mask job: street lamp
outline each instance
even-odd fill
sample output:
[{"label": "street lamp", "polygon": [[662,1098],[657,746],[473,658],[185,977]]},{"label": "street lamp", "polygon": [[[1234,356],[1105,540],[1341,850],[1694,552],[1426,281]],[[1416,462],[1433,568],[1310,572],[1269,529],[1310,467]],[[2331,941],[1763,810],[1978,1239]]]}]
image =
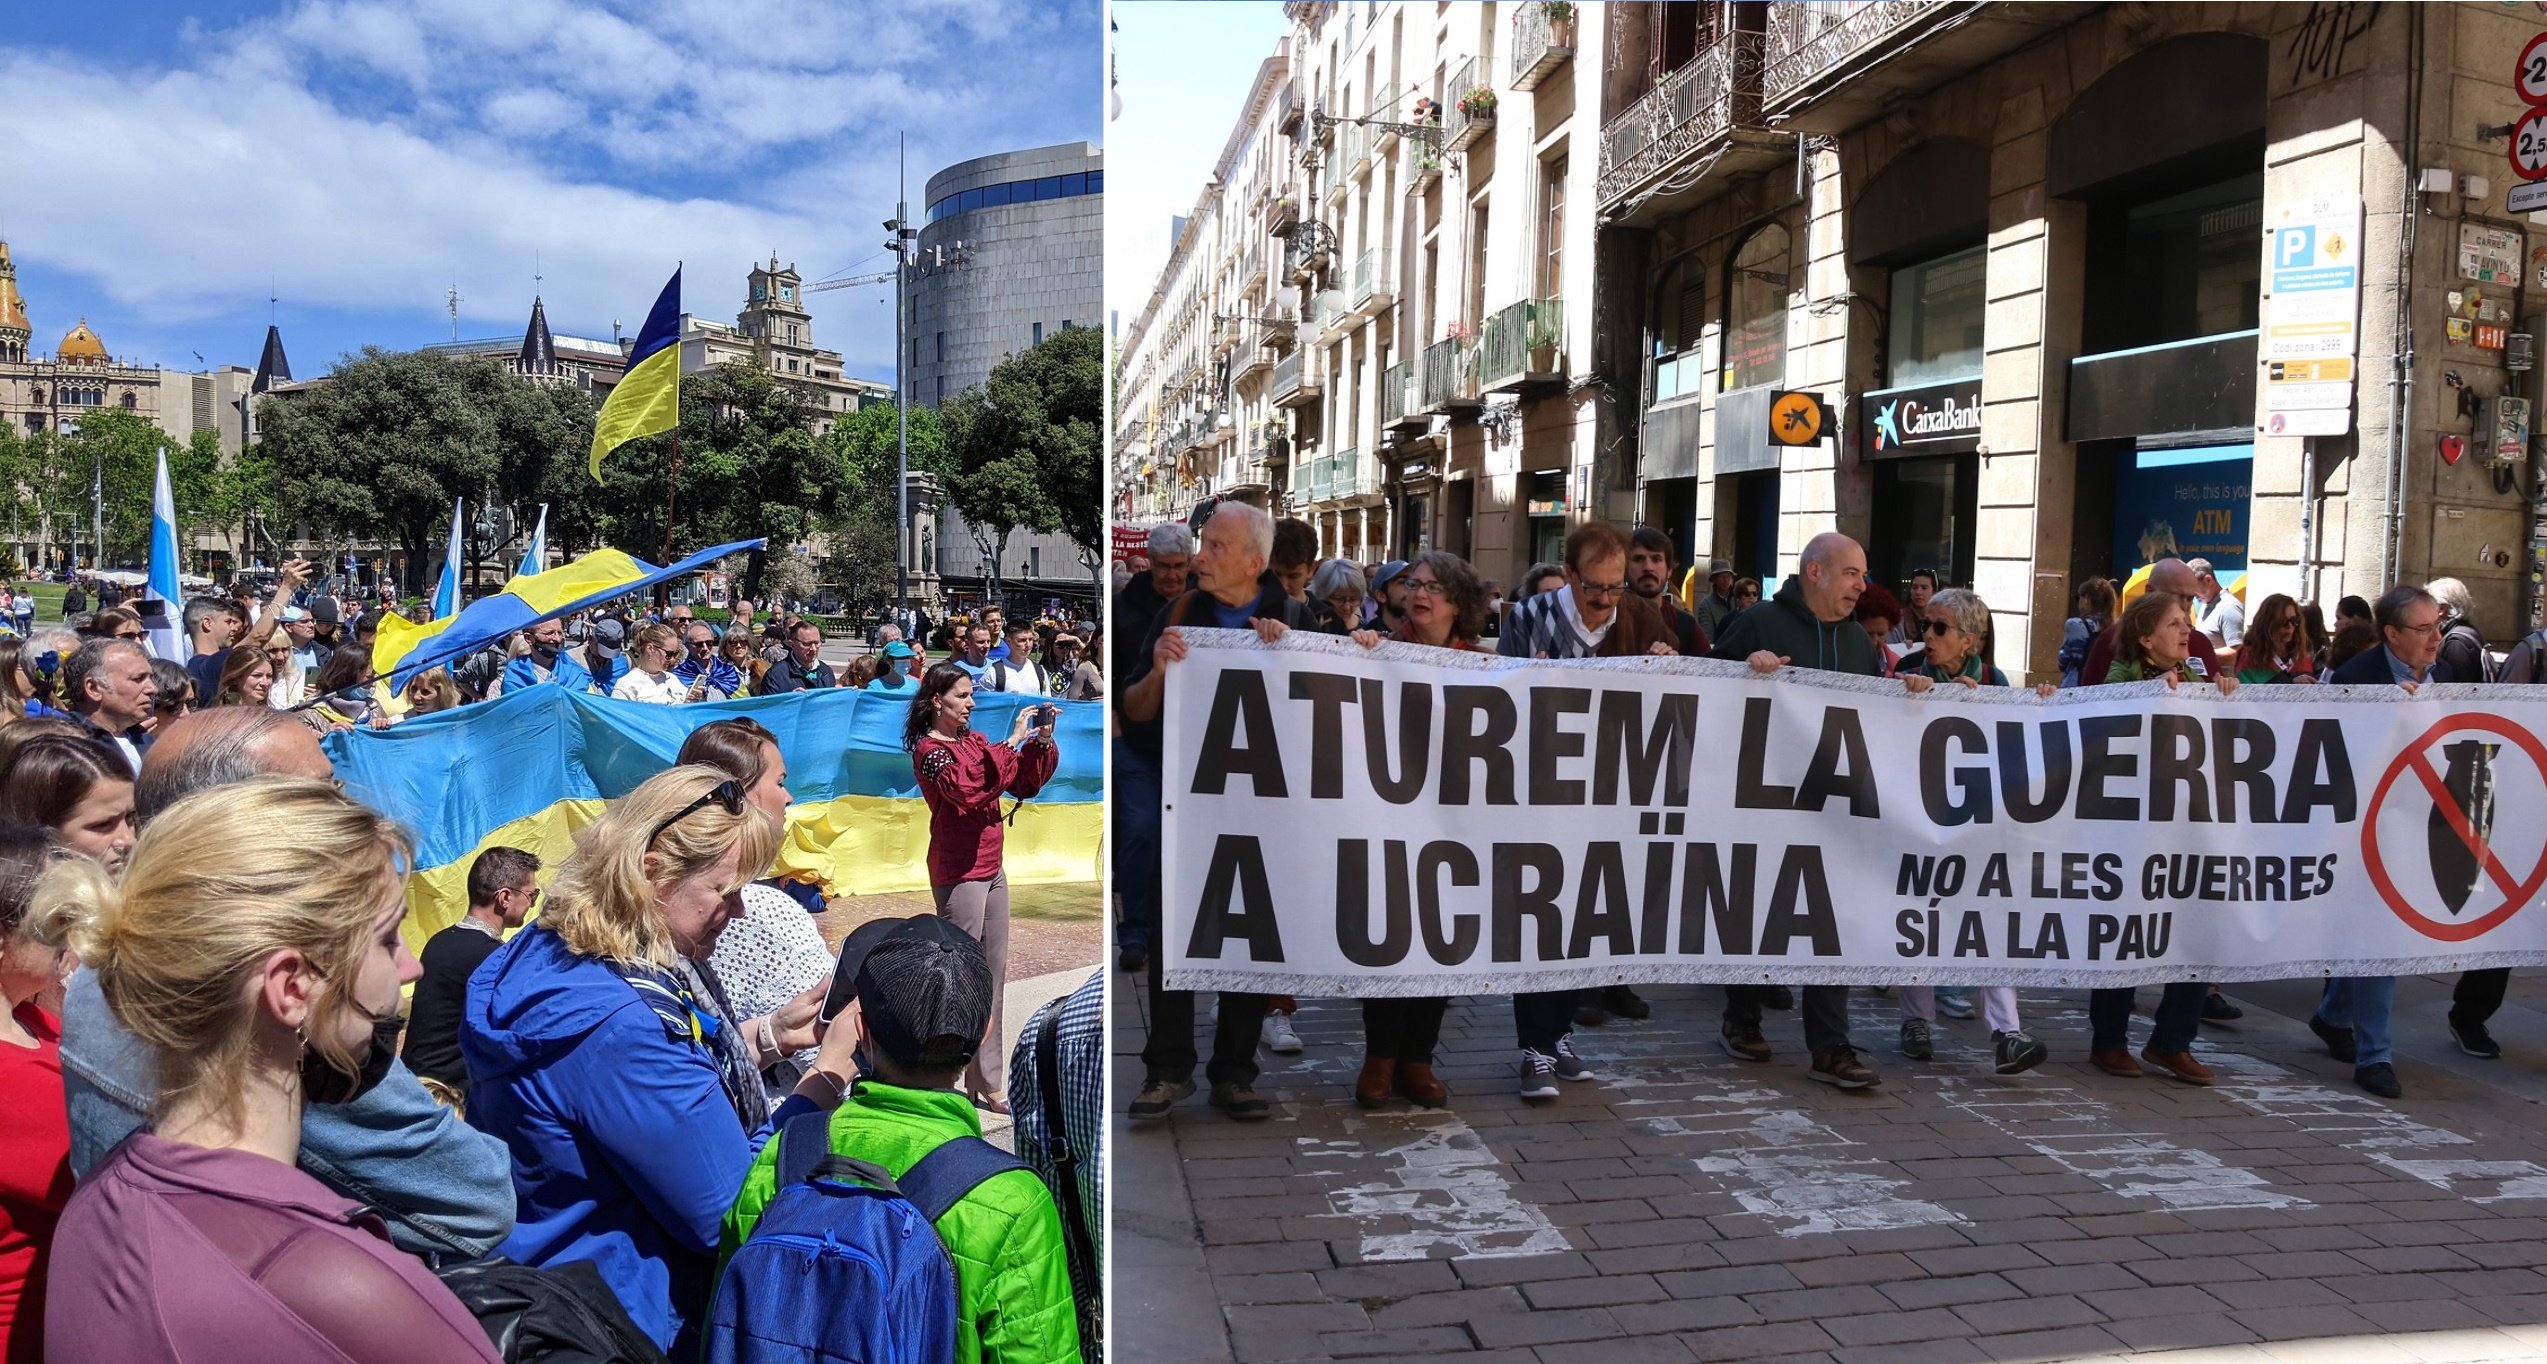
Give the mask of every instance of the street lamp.
[{"label": "street lamp", "polygon": [[907,285],[917,230],[908,223],[907,184],[907,133],[903,136],[896,217],[883,223],[889,235],[885,248],[895,254],[896,363],[897,455],[897,591],[896,624],[905,626],[909,612],[910,520],[909,505],[908,406],[915,396],[906,373],[909,319]]}]

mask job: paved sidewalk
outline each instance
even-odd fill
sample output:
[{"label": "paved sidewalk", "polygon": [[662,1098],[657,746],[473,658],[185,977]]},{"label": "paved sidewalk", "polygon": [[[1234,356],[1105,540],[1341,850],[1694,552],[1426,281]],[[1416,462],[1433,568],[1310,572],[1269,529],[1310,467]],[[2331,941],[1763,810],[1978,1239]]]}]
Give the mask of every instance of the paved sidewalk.
[{"label": "paved sidewalk", "polygon": [[2396,1024],[2404,1102],[2372,1100],[2305,1030],[2311,982],[2231,987],[2247,1019],[2207,1030],[2197,1051],[2221,1076],[2216,1089],[2108,1078],[2087,1065],[2083,992],[2026,992],[2025,1017],[2054,1059],[2023,1077],[1991,1073],[1986,1025],[1939,1020],[1935,1062],[1902,1059],[1892,1000],[1857,991],[1855,1036],[1886,1084],[1852,1095],[1808,1081],[1796,1016],[1770,1013],[1771,1064],[1736,1063],[1715,1047],[1718,989],[1655,987],[1653,1020],[1577,1031],[1576,1046],[1601,1074],[1542,1107],[1516,1098],[1510,1009],[1503,999],[1458,1001],[1445,1028],[1441,1073],[1455,1093],[1450,1110],[1357,1110],[1348,1093],[1360,1059],[1359,1009],[1348,1002],[1307,1002],[1298,1017],[1306,1054],[1263,1058],[1274,1120],[1241,1126],[1191,1100],[1167,1120],[1133,1127],[1120,1116],[1141,1081],[1139,978],[1116,975],[1111,1296],[1117,1357],[1147,1363],[1434,1357],[1555,1364],[1709,1360],[1936,1361],[2167,1357],[2210,1360],[2547,1360],[2547,988],[2521,977],[2494,1029],[2512,1055],[2489,1063],[2456,1054],[2443,1025],[2449,978],[2401,981]]}]

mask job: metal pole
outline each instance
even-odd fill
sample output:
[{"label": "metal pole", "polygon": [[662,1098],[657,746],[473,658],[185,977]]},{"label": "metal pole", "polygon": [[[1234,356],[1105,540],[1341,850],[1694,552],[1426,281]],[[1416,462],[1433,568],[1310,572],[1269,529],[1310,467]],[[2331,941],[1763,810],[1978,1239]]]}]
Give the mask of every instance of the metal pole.
[{"label": "metal pole", "polygon": [[907,246],[907,134],[903,134],[898,184],[897,213],[891,227],[893,239],[888,245],[896,254],[895,274],[897,410],[897,624],[902,624],[909,612],[909,572],[911,549],[908,483],[908,408],[912,393],[905,369],[908,346],[907,274],[910,262]]},{"label": "metal pole", "polygon": [[2302,482],[2299,531],[2301,543],[2299,557],[2300,586],[2299,597],[2302,602],[2312,602],[2316,599],[2314,573],[2317,448],[2315,437],[2303,438]]},{"label": "metal pole", "polygon": [[100,568],[104,568],[102,500],[102,446],[93,444],[93,540],[94,554],[93,563]]}]

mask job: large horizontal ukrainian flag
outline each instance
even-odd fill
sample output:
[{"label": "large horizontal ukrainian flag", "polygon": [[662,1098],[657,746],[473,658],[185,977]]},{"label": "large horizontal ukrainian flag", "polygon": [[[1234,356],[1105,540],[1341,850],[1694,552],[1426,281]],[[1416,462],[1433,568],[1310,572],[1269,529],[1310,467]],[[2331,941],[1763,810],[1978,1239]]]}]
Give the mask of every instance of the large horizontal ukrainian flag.
[{"label": "large horizontal ukrainian flag", "polygon": [[[378,731],[358,729],[330,735],[324,745],[349,794],[400,821],[417,839],[417,862],[409,882],[406,933],[415,948],[465,913],[467,867],[485,848],[509,844],[540,856],[546,876],[572,851],[574,834],[596,821],[604,805],[670,765],[690,731],[712,720],[746,715],[777,734],[794,800],[776,874],[817,883],[832,897],[925,890],[929,819],[902,737],[910,702],[865,691],[834,689],[674,707],[624,702],[543,684]],[[1018,810],[1006,833],[1005,869],[1012,883],[1100,880],[1104,709],[1098,702],[1060,702],[1060,766],[1053,780]],[[974,727],[998,740],[1009,733],[1017,709],[1043,698],[984,692],[973,715]]]},{"label": "large horizontal ukrainian flag", "polygon": [[659,568],[614,549],[597,550],[552,570],[514,576],[502,591],[470,604],[456,615],[418,625],[391,614],[382,619],[373,654],[373,671],[401,692],[415,673],[462,659],[540,621],[586,608],[704,569],[720,558],[761,547],[766,541],[757,538],[704,549],[676,563]]},{"label": "large horizontal ukrainian flag", "polygon": [[678,266],[654,304],[629,355],[626,368],[597,415],[588,466],[596,482],[601,481],[601,462],[611,450],[631,439],[673,429],[678,425],[680,300],[680,270]]}]

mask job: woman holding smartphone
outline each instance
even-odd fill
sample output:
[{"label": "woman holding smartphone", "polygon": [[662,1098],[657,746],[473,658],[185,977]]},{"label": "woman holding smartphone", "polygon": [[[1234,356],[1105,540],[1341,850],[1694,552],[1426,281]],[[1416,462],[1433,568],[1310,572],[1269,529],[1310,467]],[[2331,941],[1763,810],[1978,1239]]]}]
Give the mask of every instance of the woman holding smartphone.
[{"label": "woman holding smartphone", "polygon": [[972,677],[953,663],[939,663],[924,675],[906,721],[905,746],[913,755],[914,770],[931,813],[928,871],[938,912],[981,942],[992,971],[993,1003],[990,1031],[967,1068],[966,1086],[977,1106],[1005,1115],[1005,1047],[1001,1027],[1009,922],[1008,892],[1003,867],[1002,795],[1031,798],[1057,770],[1058,752],[1054,734],[1059,708],[1049,703],[1019,707],[1008,740],[996,744],[968,727],[976,696]]}]

